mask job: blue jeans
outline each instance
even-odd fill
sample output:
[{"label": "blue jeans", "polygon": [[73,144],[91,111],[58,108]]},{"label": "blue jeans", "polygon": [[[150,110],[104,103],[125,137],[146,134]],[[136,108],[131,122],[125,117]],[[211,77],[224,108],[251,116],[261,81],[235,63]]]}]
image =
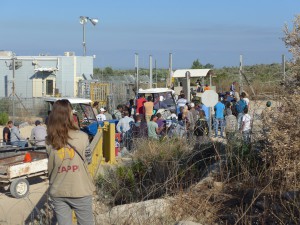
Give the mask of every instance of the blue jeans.
[{"label": "blue jeans", "polygon": [[247,144],[251,143],[250,142],[250,130],[247,130],[242,132],[243,137],[243,141]]},{"label": "blue jeans", "polygon": [[242,118],[244,114],[245,113],[238,113],[237,120],[238,125],[238,129],[239,131],[242,125]]},{"label": "blue jeans", "polygon": [[27,143],[27,141],[14,141],[16,142],[12,142],[10,143],[14,146],[17,146],[23,148],[27,146],[28,146]]},{"label": "blue jeans", "polygon": [[215,136],[216,138],[218,135],[218,129],[220,125],[221,131],[221,137],[225,137],[223,135],[225,124],[225,122],[223,118],[215,118],[214,122]]}]

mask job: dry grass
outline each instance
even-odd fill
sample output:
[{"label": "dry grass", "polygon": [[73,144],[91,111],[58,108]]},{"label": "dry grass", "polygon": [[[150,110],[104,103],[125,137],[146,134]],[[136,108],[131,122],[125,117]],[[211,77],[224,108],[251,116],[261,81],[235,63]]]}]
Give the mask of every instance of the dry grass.
[{"label": "dry grass", "polygon": [[300,131],[299,115],[300,109],[300,96],[297,94],[293,94],[281,97],[282,106],[277,112],[273,112],[274,114],[273,119],[271,124],[269,124],[270,130],[266,135],[266,137],[269,143],[269,150],[265,150],[262,154],[266,163],[269,164],[268,172],[278,179],[277,185],[281,186],[285,190],[298,190],[300,187]]},{"label": "dry grass", "polygon": [[[224,193],[229,194],[230,198],[222,202],[224,210],[219,211],[220,215],[218,221],[223,224],[300,224],[300,194],[299,190],[300,184],[300,163],[300,138],[299,121],[300,99],[298,90],[292,94],[290,93],[285,93],[281,96],[273,110],[270,110],[267,117],[260,121],[261,135],[252,136],[252,145],[239,147],[238,142],[233,142],[228,145],[226,149],[227,162],[221,171],[221,175],[218,178],[225,183]],[[255,120],[253,124],[259,124]]]}]

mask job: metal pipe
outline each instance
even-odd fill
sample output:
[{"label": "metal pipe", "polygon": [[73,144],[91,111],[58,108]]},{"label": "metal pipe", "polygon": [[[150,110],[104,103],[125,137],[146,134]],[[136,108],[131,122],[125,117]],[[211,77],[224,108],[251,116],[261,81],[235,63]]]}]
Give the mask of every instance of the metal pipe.
[{"label": "metal pipe", "polygon": [[239,75],[239,79],[240,79],[239,83],[240,89],[240,93],[239,93],[240,95],[243,91],[243,81],[242,76],[243,62],[243,57],[244,56],[240,55],[240,60]]},{"label": "metal pipe", "polygon": [[149,88],[152,88],[153,86],[153,85],[152,82],[153,84],[152,79],[153,76],[152,71],[152,55],[150,55],[149,58]]},{"label": "metal pipe", "polygon": [[139,58],[138,53],[135,53],[135,63],[136,77],[136,88],[137,90],[136,89],[137,93],[139,89]]},{"label": "metal pipe", "polygon": [[12,89],[12,93],[13,101],[12,99],[13,105],[13,124],[15,121],[15,59],[17,58],[13,57],[12,59],[13,73],[13,78]]},{"label": "metal pipe", "polygon": [[86,49],[85,34],[85,22],[86,24],[85,20],[82,24],[83,26],[83,56],[86,56]]},{"label": "metal pipe", "polygon": [[157,86],[157,81],[158,83],[157,78],[157,69],[156,58],[155,60],[155,70],[156,84],[156,88]]},{"label": "metal pipe", "polygon": [[186,82],[186,88],[185,92],[186,94],[186,98],[188,102],[191,100],[190,95],[190,78],[191,74],[188,70],[185,74]]},{"label": "metal pipe", "polygon": [[[172,79],[171,81],[172,77],[172,53],[169,53],[169,79],[168,86],[172,86],[171,85]],[[166,83],[167,84],[167,80]],[[167,87],[167,85],[165,86]]]}]

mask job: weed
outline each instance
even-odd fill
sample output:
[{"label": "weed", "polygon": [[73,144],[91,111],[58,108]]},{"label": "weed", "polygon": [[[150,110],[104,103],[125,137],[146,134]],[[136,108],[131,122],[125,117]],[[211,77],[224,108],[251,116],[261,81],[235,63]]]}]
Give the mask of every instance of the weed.
[{"label": "weed", "polygon": [[6,125],[9,119],[9,117],[7,113],[3,112],[1,112],[0,115],[0,125]]}]

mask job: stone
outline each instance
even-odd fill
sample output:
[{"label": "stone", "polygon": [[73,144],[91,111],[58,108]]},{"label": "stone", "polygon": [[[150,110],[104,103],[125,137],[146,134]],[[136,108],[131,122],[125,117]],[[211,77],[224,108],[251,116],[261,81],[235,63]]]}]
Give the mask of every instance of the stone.
[{"label": "stone", "polygon": [[215,190],[220,191],[222,190],[224,185],[223,182],[213,182],[213,186]]},{"label": "stone", "polygon": [[142,202],[122,205],[117,206],[112,208],[109,212],[96,215],[96,224],[151,224],[155,221],[159,221],[163,218],[168,215],[169,211],[169,204],[168,200],[164,199],[157,199],[153,200],[150,200]]},{"label": "stone", "polygon": [[180,221],[176,223],[174,224],[176,225],[202,225],[202,224],[190,221]]}]

